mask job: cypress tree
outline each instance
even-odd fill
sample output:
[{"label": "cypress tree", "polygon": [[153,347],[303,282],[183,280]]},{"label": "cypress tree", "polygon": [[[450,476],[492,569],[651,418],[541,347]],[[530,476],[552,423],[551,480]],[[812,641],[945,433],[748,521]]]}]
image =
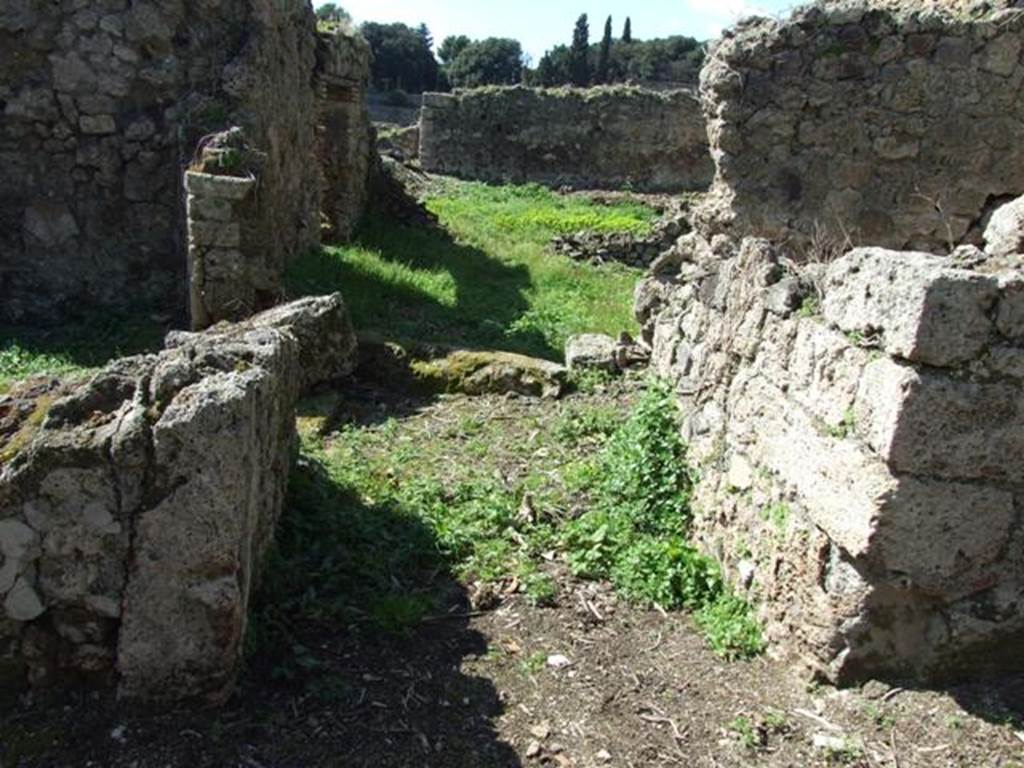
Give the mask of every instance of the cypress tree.
[{"label": "cypress tree", "polygon": [[628,16],[625,21],[624,27],[622,35],[622,43],[632,43],[631,20]]},{"label": "cypress tree", "polygon": [[589,28],[587,14],[582,14],[577,21],[574,29],[572,45],[570,49],[570,74],[572,82],[575,86],[585,87],[591,83],[591,71],[589,57]]},{"label": "cypress tree", "polygon": [[598,64],[596,82],[603,84],[609,82],[610,67],[611,61],[612,35],[612,18],[610,15],[606,21],[603,38],[600,47]]}]

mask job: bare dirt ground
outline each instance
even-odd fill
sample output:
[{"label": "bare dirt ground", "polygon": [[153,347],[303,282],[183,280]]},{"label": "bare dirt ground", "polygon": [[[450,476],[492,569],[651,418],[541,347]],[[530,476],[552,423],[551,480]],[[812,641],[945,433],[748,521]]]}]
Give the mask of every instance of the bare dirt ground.
[{"label": "bare dirt ground", "polygon": [[[241,768],[358,767],[491,768],[522,766],[649,768],[655,766],[862,766],[867,768],[1024,767],[1024,678],[976,682],[945,689],[921,690],[890,681],[843,691],[807,685],[786,663],[763,656],[752,661],[727,663],[712,653],[685,615],[635,607],[620,600],[605,584],[575,581],[556,559],[549,564],[559,589],[552,606],[539,608],[512,590],[485,610],[473,610],[469,587],[450,581],[437,611],[403,636],[341,627],[303,637],[311,663],[303,681],[276,681],[261,668],[274,660],[257,661],[228,705],[216,711],[148,712],[97,694],[21,696],[0,706],[0,767],[92,766],[116,768],[236,767]],[[530,399],[452,397],[420,407],[378,394],[362,403],[365,413],[399,415],[399,429],[415,430],[427,422],[504,419],[512,445],[562,409],[617,401],[622,392],[574,395],[562,404]]]}]

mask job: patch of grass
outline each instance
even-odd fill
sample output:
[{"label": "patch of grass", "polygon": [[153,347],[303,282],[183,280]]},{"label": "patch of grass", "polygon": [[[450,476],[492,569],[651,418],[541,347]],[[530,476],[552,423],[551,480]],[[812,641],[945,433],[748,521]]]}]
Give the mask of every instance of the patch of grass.
[{"label": "patch of grass", "polygon": [[330,462],[321,445],[309,436],[303,440],[303,454],[291,473],[287,504],[255,603],[246,640],[248,653],[272,660],[271,675],[289,679],[316,666],[316,659],[299,640],[310,627],[331,626],[341,622],[357,626],[363,624],[398,633],[417,623],[433,604],[432,586],[437,575],[445,570],[445,560],[433,531],[391,497],[367,498],[352,487],[353,476],[342,466]]},{"label": "patch of grass", "polygon": [[815,295],[807,295],[803,300],[798,310],[798,317],[803,318],[813,318],[819,316],[821,313],[820,299]]},{"label": "patch of grass", "polygon": [[586,407],[568,407],[553,427],[556,439],[571,445],[576,445],[585,441],[593,441],[602,442],[615,432],[624,420],[619,410],[612,406]]},{"label": "patch of grass", "polygon": [[563,539],[573,571],[579,576],[610,579],[619,591],[632,600],[671,609],[690,609],[714,651],[728,658],[746,657],[761,652],[764,642],[748,602],[730,592],[716,563],[689,545],[686,535],[691,515],[689,501],[695,478],[687,463],[686,448],[679,434],[678,411],[673,392],[664,384],[652,383],[630,420],[612,436],[599,461],[599,470],[591,475],[595,483],[592,508],[567,526]]},{"label": "patch of grass", "polygon": [[771,522],[777,533],[781,534],[785,532],[786,527],[791,514],[789,506],[783,502],[776,502],[761,510],[761,516],[763,520]]},{"label": "patch of grass", "polygon": [[358,330],[389,339],[502,350],[561,360],[566,338],[574,333],[636,331],[630,300],[639,271],[620,265],[580,264],[549,249],[551,237],[585,223],[592,228],[639,230],[649,225],[656,213],[633,203],[604,207],[581,199],[563,197],[540,187],[499,187],[451,181],[426,206],[439,217],[441,229],[403,227],[381,217],[369,216],[352,247],[322,249],[295,261],[285,280],[293,296],[342,291]]},{"label": "patch of grass", "polygon": [[429,201],[429,208],[443,220],[471,222],[479,232],[499,232],[518,237],[547,241],[556,235],[585,230],[604,233],[626,232],[642,235],[650,232],[658,213],[634,202],[621,202],[614,205],[600,205],[581,197],[560,195],[550,189],[534,184],[518,186],[494,186],[481,183],[465,183],[451,182],[448,188],[454,192]]},{"label": "patch of grass", "polygon": [[738,716],[729,723],[729,731],[735,735],[741,745],[748,750],[754,750],[762,746],[762,743],[753,721],[750,717],[744,716]]},{"label": "patch of grass", "polygon": [[68,376],[85,374],[116,358],[160,349],[166,327],[144,317],[125,317],[92,315],[53,329],[44,329],[28,326],[0,326],[0,392],[6,391],[14,382],[36,375]]}]

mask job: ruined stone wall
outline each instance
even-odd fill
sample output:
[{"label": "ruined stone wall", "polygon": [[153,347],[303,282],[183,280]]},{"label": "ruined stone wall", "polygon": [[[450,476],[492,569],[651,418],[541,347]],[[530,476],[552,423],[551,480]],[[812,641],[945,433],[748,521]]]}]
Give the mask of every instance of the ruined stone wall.
[{"label": "ruined stone wall", "polygon": [[426,171],[491,182],[535,182],[555,187],[566,185],[578,188],[605,189],[631,188],[640,191],[665,192],[706,189],[713,172],[702,115],[695,99],[683,91],[663,93],[625,87],[543,90],[518,86],[509,88],[483,88],[447,94],[425,94],[420,126],[420,161]]},{"label": "ruined stone wall", "polygon": [[320,35],[318,39],[316,81],[317,97],[317,154],[321,173],[322,209],[332,239],[345,240],[351,236],[366,207],[368,197],[372,136],[367,103],[367,92],[371,53],[369,45],[358,33],[339,32],[329,35]]},{"label": "ruined stone wall", "polygon": [[181,313],[185,300],[185,199],[181,172],[192,161],[201,136],[236,125],[265,157],[254,204],[259,210],[262,250],[246,256],[266,268],[279,270],[290,256],[318,242],[318,185],[313,153],[313,89],[315,20],[306,0],[227,0],[213,4],[197,0],[102,0],[92,3],[6,3],[0,9],[0,319],[7,321],[52,321],[83,307],[170,309]]},{"label": "ruined stone wall", "polygon": [[960,252],[956,258],[869,248],[855,250],[818,270],[795,271],[768,241],[747,238],[741,245],[719,237],[713,245],[698,235],[688,235],[639,288],[637,307],[658,373],[676,382],[686,413],[685,433],[701,477],[695,498],[697,532],[702,545],[725,563],[727,574],[759,604],[775,651],[800,656],[815,671],[840,683],[880,675],[925,679],[1024,669],[1018,649],[1024,633],[1024,270],[984,259],[980,252]]},{"label": "ruined stone wall", "polygon": [[1024,102],[1021,98],[1024,17],[1016,0],[871,0],[832,0],[799,9],[790,19],[749,21],[723,35],[701,73],[701,96],[718,173],[702,217],[709,230],[806,241],[818,228],[841,240],[896,248],[947,249],[950,243],[977,242],[982,220],[993,204],[1024,192],[1024,149],[1016,138],[1024,133]]},{"label": "ruined stone wall", "polygon": [[[928,680],[1024,670],[1018,649],[1024,637],[1024,212],[1024,198],[1007,203],[1004,196],[1022,187],[1021,154],[1009,138],[1020,133],[1021,15],[1004,3],[843,0],[797,11],[790,21],[750,21],[722,40],[701,78],[717,178],[695,228],[659,257],[636,292],[636,311],[657,372],[675,383],[684,407],[686,436],[701,478],[695,494],[695,533],[703,548],[719,558],[730,580],[758,606],[775,653],[800,658],[816,673],[839,683],[883,676]],[[943,254],[849,246],[854,237],[871,245],[918,245]],[[987,246],[961,245],[948,254],[949,242],[968,237]],[[839,231],[814,234],[832,220]]]},{"label": "ruined stone wall", "polygon": [[173,334],[163,353],[117,360],[84,384],[59,386],[35,383],[4,396],[0,410],[23,414],[19,424],[4,424],[5,452],[0,457],[0,685],[116,684],[123,696],[160,701],[187,699],[216,703],[230,695],[240,661],[248,602],[282,507],[294,442],[296,398],[302,389],[350,372],[355,360],[355,336],[338,295],[286,304],[238,325],[220,325],[202,334]]}]

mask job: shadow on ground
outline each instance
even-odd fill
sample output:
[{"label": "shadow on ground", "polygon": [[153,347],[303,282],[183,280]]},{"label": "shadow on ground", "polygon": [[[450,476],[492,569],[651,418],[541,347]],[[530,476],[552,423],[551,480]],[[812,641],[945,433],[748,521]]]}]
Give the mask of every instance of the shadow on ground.
[{"label": "shadow on ground", "polygon": [[[377,253],[388,269],[386,276],[351,258],[341,258],[338,249],[327,248],[306,256],[289,272],[288,281],[292,294],[304,295],[341,291],[352,313],[354,324],[360,333],[371,333],[391,340],[441,344],[508,351],[561,361],[562,350],[552,347],[536,329],[514,329],[515,322],[530,308],[525,293],[532,285],[527,268],[503,263],[477,248],[458,243],[441,227],[412,227],[395,224],[371,215],[358,235],[357,246]],[[440,302],[416,285],[407,268],[425,274],[449,275],[455,286],[455,298],[451,305]]]},{"label": "shadow on ground", "polygon": [[217,710],[148,711],[119,703],[110,695],[56,693],[51,697],[24,698],[0,705],[0,763],[4,768],[97,766],[147,768],[161,766],[242,766],[250,768],[443,766],[473,768],[503,768],[521,765],[513,748],[498,739],[495,722],[504,709],[498,692],[490,681],[462,672],[463,660],[487,654],[485,637],[468,626],[471,614],[465,590],[452,577],[432,531],[411,514],[393,505],[359,499],[333,476],[328,465],[306,452],[293,472],[286,511],[251,610],[247,639],[247,668],[230,703]]},{"label": "shadow on ground", "polygon": [[21,326],[0,326],[0,380],[20,378],[42,372],[62,373],[102,366],[116,358],[160,350],[164,336],[171,327],[170,321],[162,317],[152,317],[139,313],[128,315],[104,315],[92,313],[55,327]]}]

